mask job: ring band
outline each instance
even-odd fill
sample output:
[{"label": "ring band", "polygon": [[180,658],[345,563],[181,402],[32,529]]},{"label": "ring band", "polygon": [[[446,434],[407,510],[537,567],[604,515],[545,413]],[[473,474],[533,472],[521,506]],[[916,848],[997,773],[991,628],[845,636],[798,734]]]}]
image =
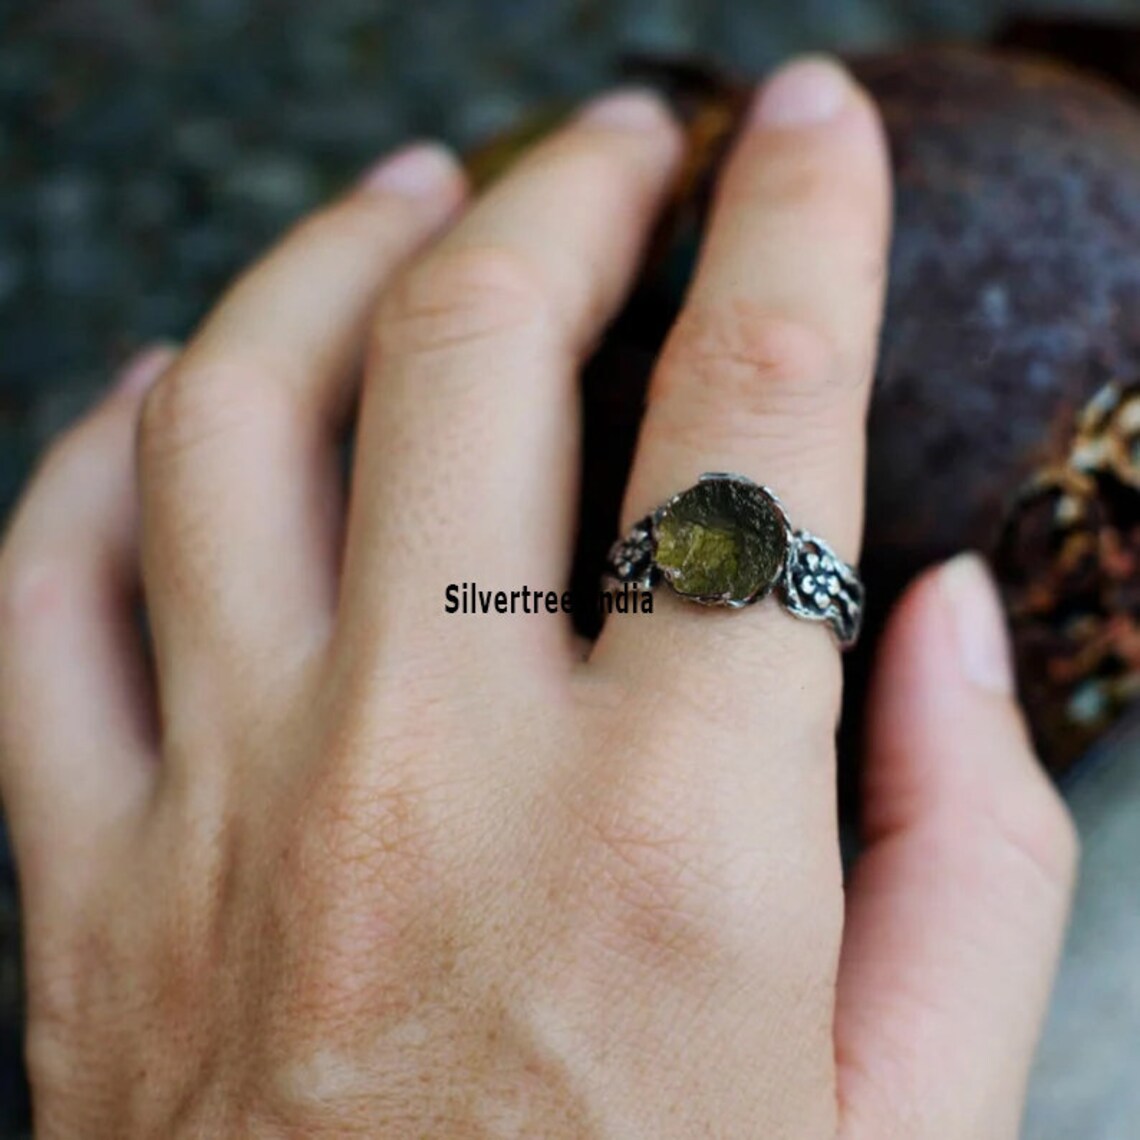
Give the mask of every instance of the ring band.
[{"label": "ring band", "polygon": [[678,493],[635,524],[610,548],[605,576],[621,585],[650,589],[665,581],[678,595],[698,603],[738,608],[754,604],[774,592],[786,610],[799,618],[829,623],[842,649],[851,648],[860,634],[865,591],[856,569],[840,559],[825,541],[807,532],[793,529],[781,502],[771,490],[743,476],[730,473],[704,473],[694,485]]}]

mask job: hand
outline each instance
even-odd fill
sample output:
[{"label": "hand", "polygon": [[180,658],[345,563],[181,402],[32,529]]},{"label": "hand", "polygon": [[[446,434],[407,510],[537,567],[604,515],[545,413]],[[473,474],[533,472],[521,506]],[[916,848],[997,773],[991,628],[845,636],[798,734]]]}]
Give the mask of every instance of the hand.
[{"label": "hand", "polygon": [[[680,130],[651,96],[630,92],[576,117],[473,203],[454,162],[433,146],[407,149],[293,232],[238,283],[181,353],[153,352],[45,458],[0,554],[0,778],[19,866],[27,938],[28,1058],[40,1137],[463,1137],[1012,1140],[1067,911],[1077,847],[1066,811],[1032,758],[1012,692],[1000,616],[980,563],[967,558],[922,579],[904,600],[887,636],[872,702],[866,850],[845,898],[838,855],[834,760],[841,662],[825,628],[789,617],[773,601],[737,612],[704,609],[659,592],[653,615],[614,616],[584,661],[564,616],[445,614],[448,582],[562,590],[568,572],[576,478],[576,369],[627,292],[681,154]],[[766,87],[724,173],[696,281],[654,376],[623,518],[627,524],[707,470],[739,471],[777,488],[795,521],[857,558],[862,513],[863,425],[882,299],[889,207],[884,146],[872,104],[835,65],[815,60],[784,71]],[[342,504],[335,439],[362,387],[351,496]],[[136,636],[132,602],[142,584],[154,657]]]}]

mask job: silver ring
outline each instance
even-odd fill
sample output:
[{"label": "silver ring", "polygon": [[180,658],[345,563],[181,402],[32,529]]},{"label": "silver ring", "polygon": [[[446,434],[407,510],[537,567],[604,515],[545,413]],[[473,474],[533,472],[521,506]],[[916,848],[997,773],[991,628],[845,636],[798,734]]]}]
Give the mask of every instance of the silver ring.
[{"label": "silver ring", "polygon": [[853,647],[860,633],[864,603],[864,587],[855,568],[841,560],[825,541],[805,531],[793,529],[781,502],[771,490],[743,476],[730,473],[704,473],[694,485],[678,493],[635,524],[610,548],[605,575],[619,585],[650,589],[665,581],[679,596],[703,604],[739,608],[753,604],[774,593],[786,610],[799,618],[829,623],[842,649]]}]

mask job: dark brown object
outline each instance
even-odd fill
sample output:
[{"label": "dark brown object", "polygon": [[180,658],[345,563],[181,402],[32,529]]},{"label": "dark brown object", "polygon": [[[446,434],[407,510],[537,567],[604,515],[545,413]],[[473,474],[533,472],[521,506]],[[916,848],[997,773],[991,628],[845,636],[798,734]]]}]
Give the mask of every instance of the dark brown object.
[{"label": "dark brown object", "polygon": [[[1125,707],[1126,682],[1090,717],[1091,701],[1077,697],[1081,684],[1106,668],[1106,656],[1076,650],[1086,637],[1067,624],[1067,614],[1093,593],[1102,622],[1140,626],[1138,598],[1112,586],[1119,569],[1097,559],[1079,586],[1054,568],[1066,553],[1057,539],[1031,545],[1013,512],[1023,510],[1023,488],[1069,461],[1082,409],[1108,380],[1140,378],[1140,107],[1110,85],[1053,62],[978,52],[939,50],[864,61],[857,68],[880,102],[891,139],[896,179],[896,227],[891,286],[869,429],[868,514],[864,568],[878,625],[886,602],[924,565],[970,546],[994,554],[1004,533],[1006,541],[997,568],[1012,611],[1020,685],[1042,758],[1056,772],[1068,768]],[[1107,482],[1088,494],[1089,511],[1104,511],[1121,534],[1139,519],[1140,500],[1116,497],[1109,509]],[[1023,589],[1026,577],[1050,576],[1057,589],[1051,606],[1025,612]],[[1044,630],[1066,629],[1054,651],[1044,652]],[[1026,537],[1025,548],[1013,556],[1012,535]],[[1069,668],[1057,669],[1059,651]],[[1134,654],[1124,673],[1140,664]]]},{"label": "dark brown object", "polygon": [[[1043,759],[1056,773],[1068,768],[1129,702],[1140,661],[1131,630],[1140,627],[1140,605],[1130,565],[1113,558],[1082,564],[1081,597],[1097,594],[1100,645],[1111,626],[1113,649],[1093,653],[1065,622],[1072,604],[1066,536],[1030,526],[1024,490],[1068,463],[1084,406],[1111,378],[1140,378],[1140,107],[1120,90],[1058,62],[981,50],[933,48],[853,60],[853,67],[878,100],[890,138],[896,182],[896,220],[885,328],[869,424],[868,509],[863,569],[868,588],[868,624],[862,647],[848,662],[847,740],[855,739],[870,655],[888,606],[921,569],[962,549],[1003,550],[998,565],[1013,612],[1022,690]],[[667,63],[638,64],[641,75],[662,82],[690,126],[691,156],[677,201],[664,222],[635,295],[586,370],[583,386],[585,425],[582,522],[574,585],[591,589],[618,524],[618,505],[636,435],[647,377],[688,279],[717,163],[730,139],[749,86],[695,66]],[[1089,516],[1111,518],[1110,529],[1126,547],[1140,515],[1140,498],[1116,495],[1102,479],[1085,488]],[[1111,698],[1092,720],[1076,694],[1081,682],[1115,669]],[[509,158],[519,140],[507,139],[472,160],[485,178]],[[1048,581],[1053,594],[1035,593],[1027,609],[1026,584]],[[1044,630],[1061,640],[1042,653]]]},{"label": "dark brown object", "polygon": [[1078,15],[1074,13],[1014,16],[999,32],[994,41],[998,47],[1053,57],[1090,72],[1095,72],[1140,95],[1140,27],[1135,18],[1117,18],[1107,15]]}]

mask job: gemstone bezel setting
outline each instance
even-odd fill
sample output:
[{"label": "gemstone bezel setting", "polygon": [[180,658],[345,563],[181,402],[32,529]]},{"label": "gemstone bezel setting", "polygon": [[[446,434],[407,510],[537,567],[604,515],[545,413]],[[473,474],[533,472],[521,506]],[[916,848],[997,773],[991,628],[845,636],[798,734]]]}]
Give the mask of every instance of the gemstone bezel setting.
[{"label": "gemstone bezel setting", "polygon": [[706,473],[692,486],[673,496],[652,514],[651,523],[654,562],[662,578],[682,597],[704,604],[738,608],[762,600],[782,581],[794,537],[785,509],[772,491],[743,476],[731,473]]}]

